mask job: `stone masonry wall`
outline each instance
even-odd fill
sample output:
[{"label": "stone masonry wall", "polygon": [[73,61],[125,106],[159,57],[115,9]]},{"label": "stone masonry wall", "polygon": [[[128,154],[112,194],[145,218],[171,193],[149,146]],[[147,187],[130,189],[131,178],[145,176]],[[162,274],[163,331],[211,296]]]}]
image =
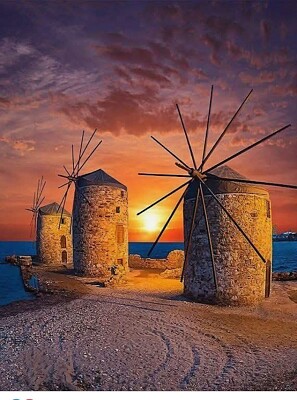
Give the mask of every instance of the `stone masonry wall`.
[{"label": "stone masonry wall", "polygon": [[[207,235],[203,217],[201,203],[199,204],[196,219],[196,226],[193,233],[190,254],[185,270],[184,283],[184,292],[187,296],[203,302],[230,304],[238,305],[245,304],[256,304],[265,297],[266,272],[266,265],[234,225],[226,214],[216,202],[206,195],[206,205],[210,201],[207,210],[212,240],[218,286],[218,290],[216,294]],[[271,266],[272,254],[272,228],[270,202],[268,196],[249,194],[217,194],[218,198],[268,262]],[[186,247],[191,222],[194,199],[184,202],[184,221],[185,243]],[[267,278],[271,283],[271,273]]]},{"label": "stone masonry wall", "polygon": [[[37,256],[39,261],[48,265],[59,265],[63,264],[62,259],[62,252],[67,251],[67,264],[72,264],[72,236],[70,231],[71,217],[64,215],[63,217],[65,223],[60,225],[60,230],[59,228],[60,214],[52,215],[40,215],[39,213],[37,221],[37,239],[36,243],[37,247]],[[66,248],[61,246],[61,237],[66,236]]]},{"label": "stone masonry wall", "polygon": [[159,259],[143,258],[137,254],[133,254],[129,255],[129,268],[136,269],[159,269],[164,271],[168,269],[170,270],[177,269],[182,270],[184,259],[184,252],[181,250],[173,250],[167,255],[166,259]]},{"label": "stone masonry wall", "polygon": [[113,265],[122,264],[127,271],[128,267],[128,195],[126,190],[117,187],[100,185],[98,186],[92,185],[78,188],[75,193],[73,219],[74,268],[77,274],[88,276],[95,276],[110,277],[111,273],[110,270]]}]

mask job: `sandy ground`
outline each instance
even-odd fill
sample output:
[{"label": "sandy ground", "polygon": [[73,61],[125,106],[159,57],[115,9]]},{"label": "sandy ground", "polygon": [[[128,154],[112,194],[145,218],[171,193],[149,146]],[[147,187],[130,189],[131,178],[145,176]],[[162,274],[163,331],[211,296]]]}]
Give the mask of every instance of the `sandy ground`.
[{"label": "sandy ground", "polygon": [[133,271],[129,276],[127,285],[116,289],[97,287],[95,279],[82,279],[60,272],[47,271],[42,273],[43,281],[54,294],[42,294],[37,300],[16,303],[0,308],[0,335],[1,340],[0,363],[0,390],[297,390],[297,282],[273,282],[273,296],[256,308],[223,307],[199,304],[188,301],[181,295],[182,287],[178,280],[162,279],[158,275],[141,271]]}]

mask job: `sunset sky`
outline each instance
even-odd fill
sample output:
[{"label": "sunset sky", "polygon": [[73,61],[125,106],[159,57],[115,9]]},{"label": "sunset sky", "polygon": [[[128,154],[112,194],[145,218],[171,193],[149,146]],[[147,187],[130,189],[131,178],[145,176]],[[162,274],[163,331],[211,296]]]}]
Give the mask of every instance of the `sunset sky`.
[{"label": "sunset sky", "polygon": [[[138,172],[180,173],[172,158],[149,137],[154,135],[186,162],[190,162],[190,157],[174,103],[180,105],[197,160],[201,159],[211,84],[215,85],[208,150],[217,138],[250,89],[255,89],[240,114],[208,162],[207,167],[287,124],[293,125],[271,140],[230,162],[230,166],[250,179],[297,184],[296,83],[296,1],[290,1],[107,1],[2,1],[0,5],[0,202],[0,240],[29,240],[31,214],[24,209],[31,205],[38,178],[43,174],[47,182],[45,203],[60,202],[64,190],[57,187],[65,182],[57,175],[63,172],[62,165],[71,166],[71,143],[78,152],[82,129],[89,135],[98,127],[95,143],[102,138],[103,143],[82,172],[86,173],[101,168],[129,188],[129,241],[153,241],[181,194],[176,194],[151,211],[149,224],[146,216],[136,217],[137,212],[183,182],[182,178],[156,178],[137,176]],[[269,189],[272,202],[273,223],[281,230],[297,230],[297,191],[286,189]],[[163,238],[167,241],[182,241],[182,209],[180,209]],[[73,191],[65,207],[71,212]]]}]

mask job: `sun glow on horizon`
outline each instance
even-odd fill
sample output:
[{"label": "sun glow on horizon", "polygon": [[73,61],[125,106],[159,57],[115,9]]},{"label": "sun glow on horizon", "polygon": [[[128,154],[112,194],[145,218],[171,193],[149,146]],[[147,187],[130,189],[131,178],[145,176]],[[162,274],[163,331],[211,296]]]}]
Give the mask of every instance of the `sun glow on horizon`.
[{"label": "sun glow on horizon", "polygon": [[[168,218],[172,210],[172,206],[169,204],[166,206],[159,206],[153,209],[150,209],[138,215],[139,210],[144,208],[149,202],[147,198],[145,202],[140,201],[139,199],[137,208],[131,207],[129,213],[130,216],[129,221],[129,241],[134,242],[153,242],[157,238]],[[175,213],[174,217],[161,236],[159,240],[167,242],[175,242],[183,240],[183,233],[182,212],[181,208]]]},{"label": "sun glow on horizon", "polygon": [[159,216],[155,213],[148,213],[143,215],[143,229],[148,232],[154,232],[158,230],[160,226],[160,220]]}]

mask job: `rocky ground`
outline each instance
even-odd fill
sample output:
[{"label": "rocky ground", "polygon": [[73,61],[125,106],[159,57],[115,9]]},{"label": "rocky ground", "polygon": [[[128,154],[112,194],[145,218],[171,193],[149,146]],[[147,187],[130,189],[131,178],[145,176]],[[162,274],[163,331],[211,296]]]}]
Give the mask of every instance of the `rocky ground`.
[{"label": "rocky ground", "polygon": [[67,272],[47,270],[39,273],[43,285],[49,293],[41,294],[36,300],[12,304],[0,308],[0,390],[297,390],[297,282],[273,282],[273,296],[257,308],[241,308],[204,305],[188,301],[181,296],[182,287],[178,280],[160,278],[158,274],[151,272],[135,271],[130,274],[126,284],[116,289],[97,287],[95,279],[84,279],[75,277]]}]

